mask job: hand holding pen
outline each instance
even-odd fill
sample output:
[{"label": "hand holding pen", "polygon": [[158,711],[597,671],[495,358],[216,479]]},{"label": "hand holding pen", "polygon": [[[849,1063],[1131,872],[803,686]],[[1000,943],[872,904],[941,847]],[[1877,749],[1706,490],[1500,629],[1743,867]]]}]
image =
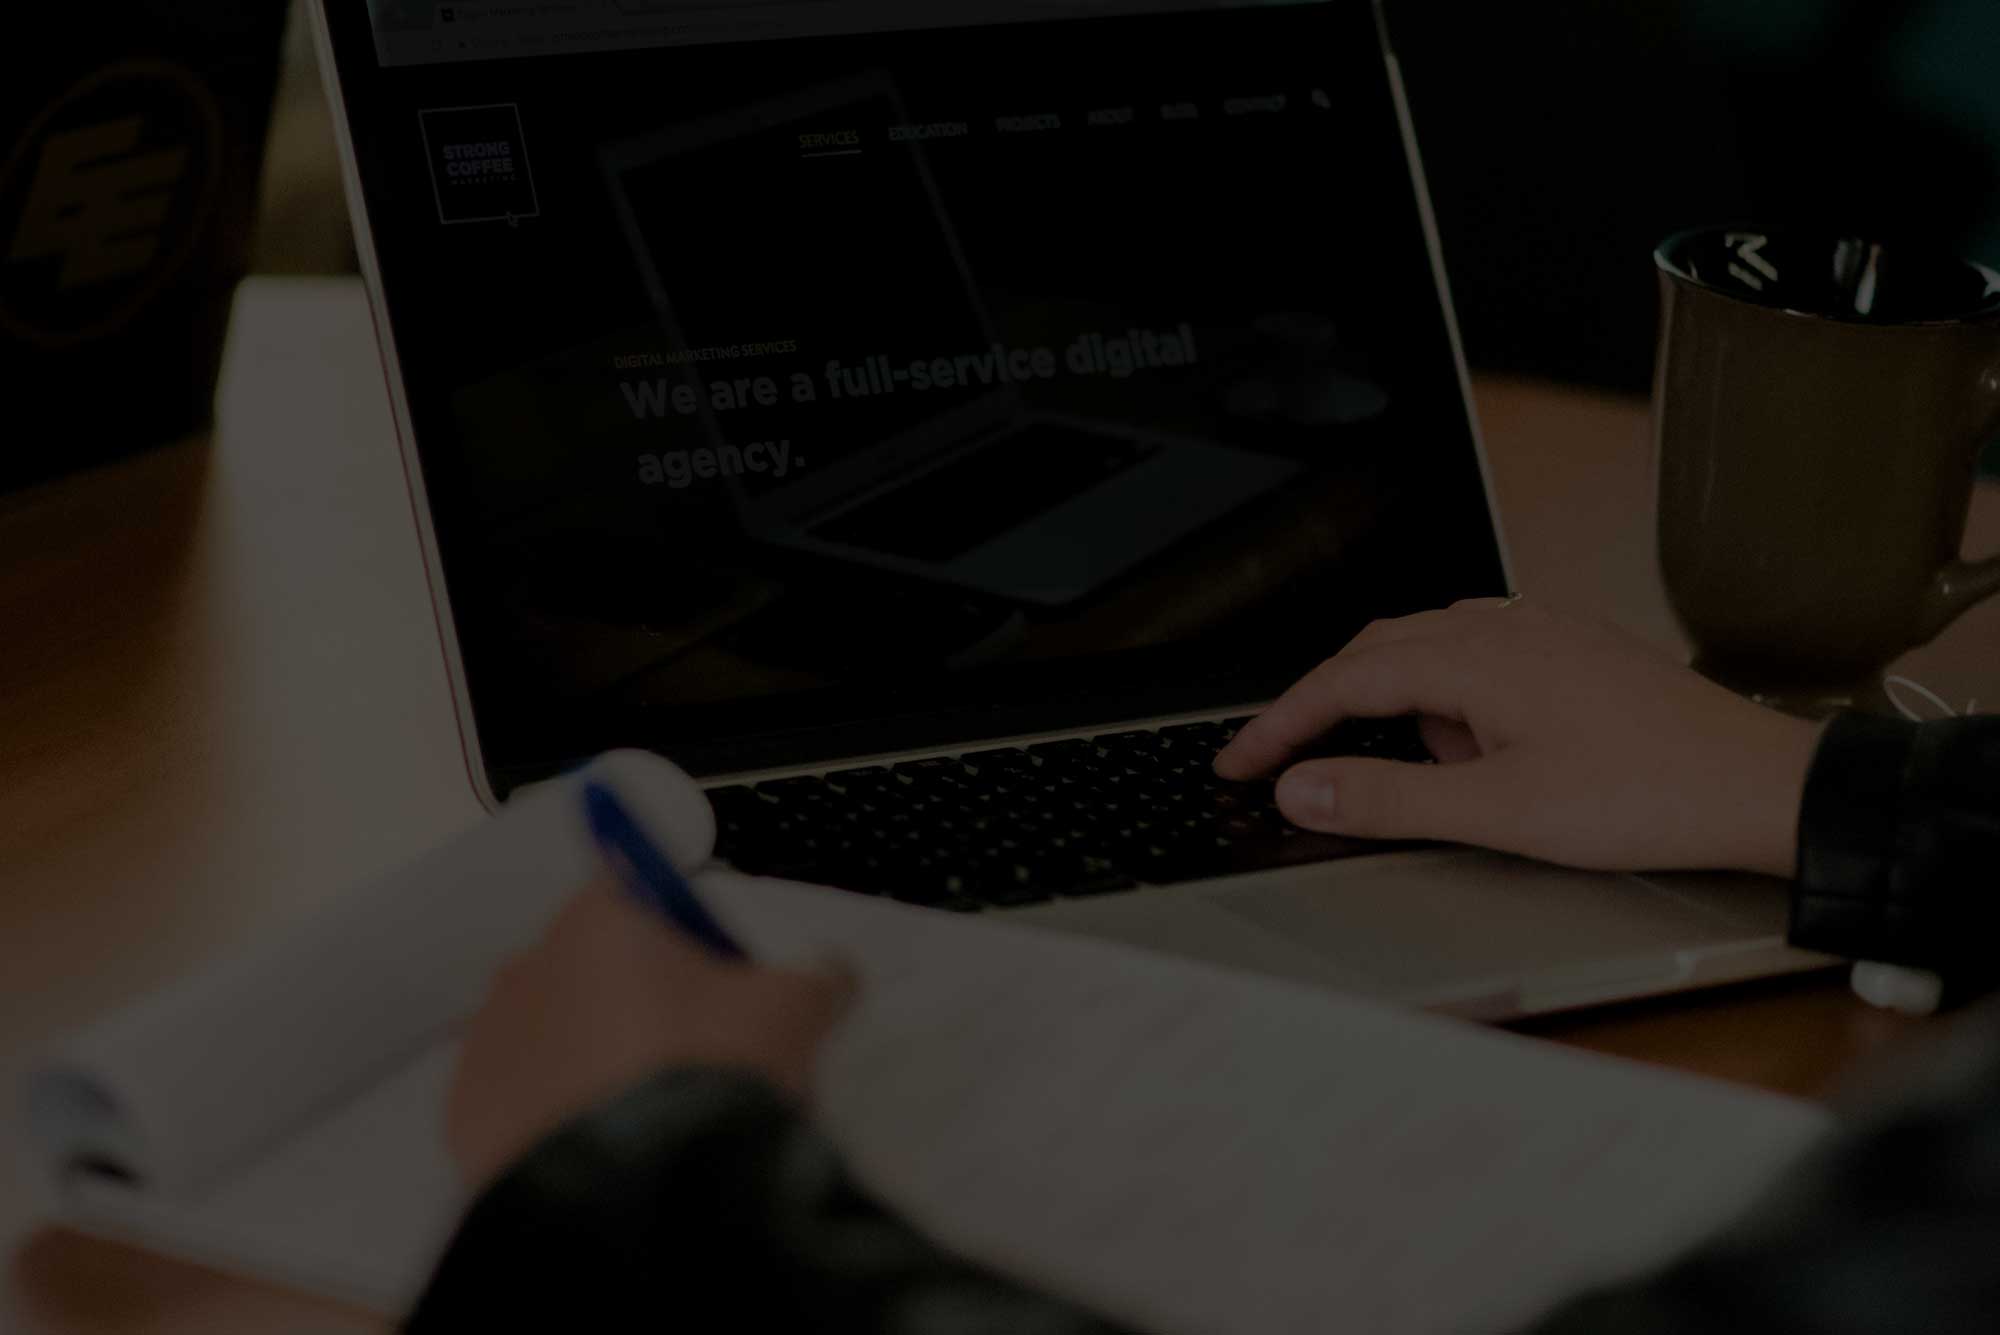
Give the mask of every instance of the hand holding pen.
[{"label": "hand holding pen", "polygon": [[447,1138],[469,1184],[482,1186],[560,1125],[671,1067],[742,1071],[797,1099],[809,1098],[818,1049],[851,1005],[854,983],[843,975],[785,971],[753,964],[608,790],[593,790],[586,803],[588,820],[606,861],[606,872],[576,896],[537,945],[497,975],[486,1002],[468,1025],[447,1111]]}]

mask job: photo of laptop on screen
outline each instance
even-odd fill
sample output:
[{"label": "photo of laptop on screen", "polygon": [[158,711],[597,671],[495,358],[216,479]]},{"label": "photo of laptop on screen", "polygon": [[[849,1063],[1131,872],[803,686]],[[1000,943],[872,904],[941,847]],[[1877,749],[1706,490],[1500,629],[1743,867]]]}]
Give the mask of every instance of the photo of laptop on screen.
[{"label": "photo of laptop on screen", "polygon": [[[697,272],[759,272],[761,283],[708,293],[731,317],[796,327],[807,317],[827,322],[827,335],[807,341],[855,350],[821,368],[820,394],[876,397],[894,405],[890,418],[871,421],[872,442],[762,494],[738,485],[743,522],[754,537],[814,555],[851,560],[1027,603],[1059,607],[1072,602],[1301,471],[1291,460],[1122,424],[1034,410],[1023,391],[1081,363],[1094,344],[1073,342],[1069,349],[1008,347],[989,316],[928,165],[923,131],[951,131],[913,123],[886,73],[880,71],[613,145],[601,155],[618,212],[664,329],[675,344],[698,347],[712,311],[676,312],[676,279],[700,291]],[[759,207],[808,209],[819,245],[769,250],[730,225],[730,214],[675,205],[729,188],[742,208],[744,181],[733,168],[753,135],[801,163]],[[1154,337],[1154,356],[1182,366],[1198,355],[1186,326]],[[720,448],[755,443],[738,439],[704,394],[701,407]],[[1144,336],[1119,344],[1128,366],[1144,358]],[[911,281],[886,289],[876,279],[893,265]]]},{"label": "photo of laptop on screen", "polygon": [[[1220,784],[1208,763],[1238,723],[1372,620],[1507,591],[1509,581],[1397,67],[1379,11],[1366,0],[1230,3],[890,4],[696,5],[559,22],[505,7],[323,0],[317,10],[359,235],[474,781],[489,804],[617,745],[652,748],[703,779],[720,818],[723,856],[744,870],[1046,925],[1476,1016],[1505,1017],[1806,967],[1818,961],[1784,948],[1785,888],[1751,878],[1596,876],[1460,850],[1361,844],[1292,830],[1262,787]],[[1343,726],[1326,747],[1426,762],[1412,725]]]}]

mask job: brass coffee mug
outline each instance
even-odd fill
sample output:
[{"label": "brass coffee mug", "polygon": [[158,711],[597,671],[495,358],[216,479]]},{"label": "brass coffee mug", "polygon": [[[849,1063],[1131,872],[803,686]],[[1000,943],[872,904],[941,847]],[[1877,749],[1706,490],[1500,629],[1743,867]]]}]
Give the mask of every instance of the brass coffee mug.
[{"label": "brass coffee mug", "polygon": [[1665,305],[1656,390],[1658,553],[1667,596],[1705,675],[1774,706],[1813,716],[1844,708],[1889,709],[1881,674],[1902,654],[1933,639],[1979,601],[2000,591],[2000,558],[1968,564],[1961,554],[1980,452],[2000,433],[2000,273],[1926,250],[1802,230],[1745,227],[1694,231],[1671,238],[1656,253]]}]

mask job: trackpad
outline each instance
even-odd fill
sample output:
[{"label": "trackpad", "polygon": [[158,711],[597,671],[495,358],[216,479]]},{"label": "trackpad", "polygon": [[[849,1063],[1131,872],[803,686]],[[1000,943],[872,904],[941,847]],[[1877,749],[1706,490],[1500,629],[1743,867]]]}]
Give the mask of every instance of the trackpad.
[{"label": "trackpad", "polygon": [[1739,919],[1634,877],[1574,872],[1509,857],[1463,850],[1376,857],[1317,867],[1239,887],[1219,887],[1207,897],[1214,906],[1279,937],[1338,970],[1396,990],[1549,970],[1739,941],[1751,935]]}]

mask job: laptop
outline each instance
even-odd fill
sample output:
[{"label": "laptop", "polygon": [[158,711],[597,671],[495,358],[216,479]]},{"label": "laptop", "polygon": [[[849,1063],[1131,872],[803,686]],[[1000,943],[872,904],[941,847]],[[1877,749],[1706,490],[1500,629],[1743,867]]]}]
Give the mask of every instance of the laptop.
[{"label": "laptop", "polygon": [[[1300,832],[1277,815],[1269,784],[1222,784],[1209,762],[1247,717],[1369,622],[1511,587],[1400,78],[1384,18],[1369,0],[967,0],[949,7],[902,2],[515,5],[319,0],[314,17],[472,781],[489,805],[615,746],[653,749],[700,778],[716,809],[722,857],[742,869],[959,913],[985,913],[1481,1019],[1503,1019],[1813,967],[1824,961],[1786,948],[1786,887],[1758,877],[1589,875],[1461,848],[1369,844]],[[1319,749],[1429,763],[1411,721],[1343,724]]]}]

